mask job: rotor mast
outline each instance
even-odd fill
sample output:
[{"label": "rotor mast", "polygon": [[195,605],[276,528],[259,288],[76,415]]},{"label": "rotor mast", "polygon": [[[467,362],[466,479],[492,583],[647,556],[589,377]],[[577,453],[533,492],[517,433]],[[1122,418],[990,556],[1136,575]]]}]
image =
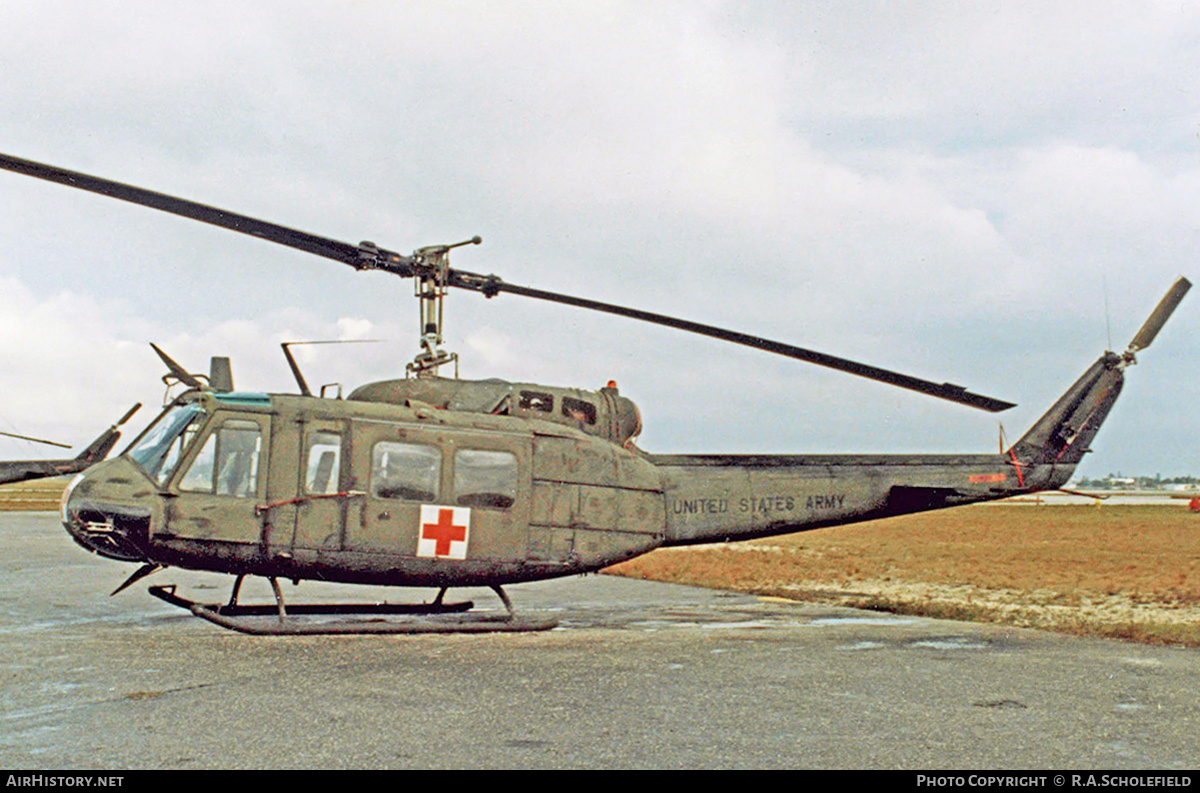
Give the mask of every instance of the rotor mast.
[{"label": "rotor mast", "polygon": [[449,245],[428,246],[414,252],[415,261],[413,265],[415,294],[419,302],[419,330],[421,351],[406,367],[407,375],[416,377],[435,375],[442,364],[454,363],[457,371],[457,354],[443,349],[444,299],[450,283],[449,251],[460,246],[482,243],[481,237],[475,236],[469,240]]}]

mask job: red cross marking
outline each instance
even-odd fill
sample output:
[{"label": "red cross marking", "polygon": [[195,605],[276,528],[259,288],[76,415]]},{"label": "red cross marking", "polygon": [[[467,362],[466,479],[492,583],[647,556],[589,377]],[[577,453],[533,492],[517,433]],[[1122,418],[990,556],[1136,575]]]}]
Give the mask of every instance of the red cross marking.
[{"label": "red cross marking", "polygon": [[435,540],[435,555],[441,556],[449,554],[451,542],[465,540],[467,527],[453,524],[453,509],[439,509],[438,523],[423,523],[421,539]]}]

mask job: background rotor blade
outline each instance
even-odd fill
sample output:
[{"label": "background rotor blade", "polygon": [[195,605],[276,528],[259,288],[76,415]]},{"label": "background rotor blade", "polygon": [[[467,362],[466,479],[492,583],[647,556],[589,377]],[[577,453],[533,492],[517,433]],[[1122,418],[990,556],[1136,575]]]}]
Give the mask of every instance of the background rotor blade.
[{"label": "background rotor blade", "polygon": [[[89,175],[7,155],[0,153],[0,168],[111,197],[257,237],[348,264],[356,269],[379,268],[393,271],[406,267],[409,258],[371,246],[356,246],[195,202]],[[400,275],[411,274],[407,272],[396,272]]]},{"label": "background rotor blade", "polygon": [[691,332],[747,346],[830,368],[992,412],[1001,412],[1016,404],[970,392],[964,387],[948,383],[937,383],[838,357],[755,336],[654,313],[577,297],[509,284],[493,276],[484,276],[451,270],[449,284],[482,292],[489,297],[504,292],[605,312]]},{"label": "background rotor blade", "polygon": [[1128,346],[1129,352],[1136,352],[1148,348],[1167,320],[1190,288],[1191,284],[1186,278],[1180,277],[1171,287],[1139,330]]},{"label": "background rotor blade", "polygon": [[4,436],[34,442],[65,448],[71,448],[70,445],[48,440],[40,439],[8,432],[4,432],[0,431],[0,436]]},{"label": "background rotor blade", "polygon": [[127,421],[141,408],[142,404],[139,402],[132,406],[114,425],[115,428],[123,425]]}]

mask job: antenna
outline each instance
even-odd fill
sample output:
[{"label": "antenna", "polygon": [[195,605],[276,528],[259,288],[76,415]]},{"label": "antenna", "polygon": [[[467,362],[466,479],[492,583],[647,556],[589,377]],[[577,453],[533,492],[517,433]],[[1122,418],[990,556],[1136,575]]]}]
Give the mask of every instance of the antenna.
[{"label": "antenna", "polygon": [[282,342],[281,346],[288,363],[303,396],[314,396],[302,374],[296,361],[289,348],[290,346],[301,345],[336,344],[367,343],[375,343],[383,341],[378,339],[358,340],[323,340]]},{"label": "antenna", "polygon": [[1107,285],[1107,279],[1105,275],[1102,280],[1103,287],[1104,305],[1106,332],[1106,345],[1105,349],[1112,350],[1113,348],[1111,328],[1111,319],[1109,301],[1109,295]]}]

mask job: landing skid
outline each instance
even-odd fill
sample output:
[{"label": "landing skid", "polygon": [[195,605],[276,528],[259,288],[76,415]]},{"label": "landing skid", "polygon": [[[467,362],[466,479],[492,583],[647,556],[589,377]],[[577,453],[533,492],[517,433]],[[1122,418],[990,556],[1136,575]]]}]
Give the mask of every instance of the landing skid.
[{"label": "landing skid", "polygon": [[276,605],[243,605],[236,603],[243,577],[238,577],[229,602],[222,605],[197,603],[177,595],[175,585],[149,586],[149,594],[224,628],[252,635],[404,634],[449,633],[528,632],[546,630],[557,626],[558,621],[518,616],[513,610],[511,601],[500,586],[492,587],[505,606],[505,614],[472,613],[473,601],[443,603],[446,588],[442,589],[431,604],[302,604],[285,606],[278,582],[270,578]]}]

